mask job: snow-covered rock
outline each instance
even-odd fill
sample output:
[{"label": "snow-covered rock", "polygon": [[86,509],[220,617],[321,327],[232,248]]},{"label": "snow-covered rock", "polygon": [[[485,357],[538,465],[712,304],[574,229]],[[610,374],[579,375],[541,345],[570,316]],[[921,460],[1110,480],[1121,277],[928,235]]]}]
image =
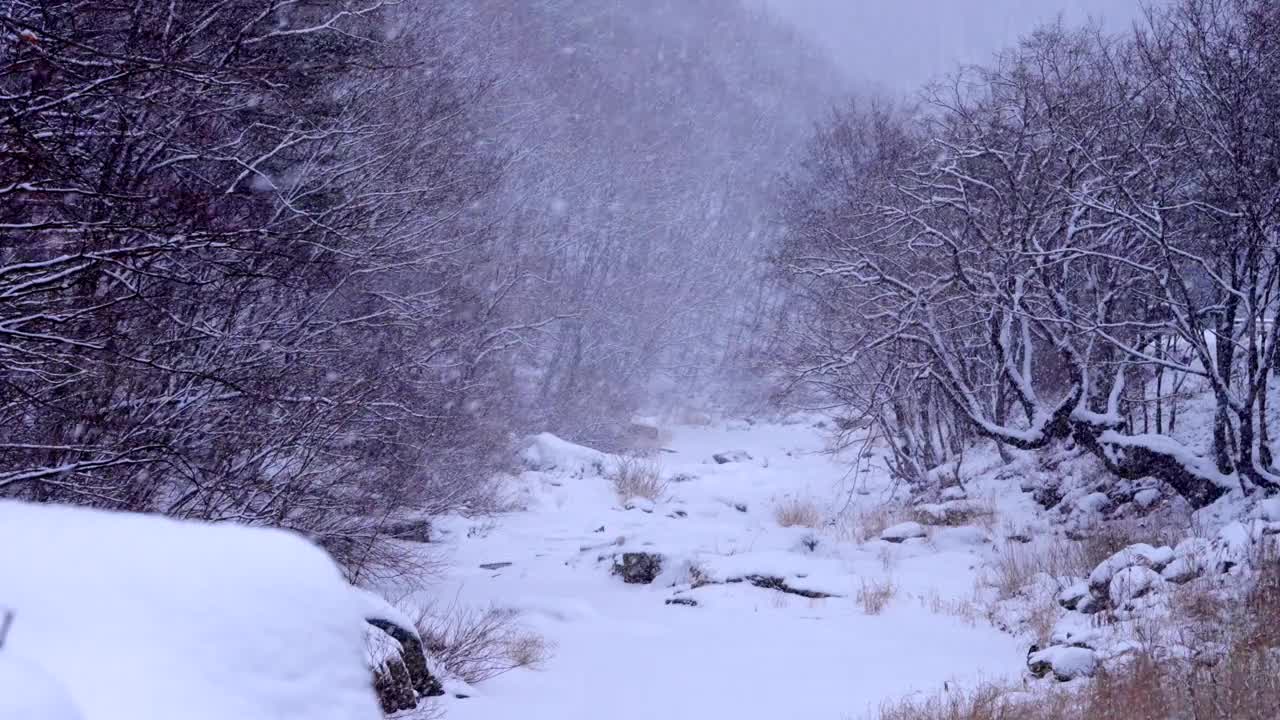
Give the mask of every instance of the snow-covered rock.
[{"label": "snow-covered rock", "polygon": [[1212,559],[1215,572],[1224,573],[1237,566],[1248,564],[1254,548],[1253,537],[1248,527],[1243,523],[1238,521],[1228,524],[1222,528],[1213,542]]},{"label": "snow-covered rock", "polygon": [[1165,583],[1159,573],[1149,567],[1137,566],[1131,566],[1122,569],[1115,573],[1110,582],[1109,589],[1109,599],[1113,608],[1125,608],[1132,609],[1134,601],[1144,597],[1151,593],[1163,590]]},{"label": "snow-covered rock", "polygon": [[1161,571],[1161,576],[1168,582],[1179,584],[1186,583],[1199,577],[1206,572],[1210,564],[1210,558],[1213,551],[1213,545],[1209,540],[1202,538],[1189,538],[1179,543],[1175,548],[1175,559]]},{"label": "snow-covered rock", "polygon": [[664,559],[660,554],[644,552],[628,552],[622,554],[613,567],[612,572],[621,577],[624,582],[630,584],[649,584],[654,582],[662,572]]},{"label": "snow-covered rock", "polygon": [[1091,677],[1096,673],[1098,662],[1094,651],[1082,647],[1064,646],[1056,646],[1031,653],[1028,657],[1028,667],[1034,676],[1043,677],[1051,672],[1058,681],[1065,682],[1079,678]]},{"label": "snow-covered rock", "polygon": [[1109,591],[1112,579],[1117,573],[1126,568],[1137,566],[1148,568],[1158,572],[1174,560],[1175,556],[1173,549],[1166,547],[1156,548],[1146,543],[1139,543],[1127,547],[1117,552],[1097,566],[1090,575],[1089,584],[1094,595],[1104,598]]},{"label": "snow-covered rock", "polygon": [[1082,580],[1072,583],[1065,587],[1057,594],[1056,599],[1059,605],[1065,609],[1072,610],[1076,609],[1082,599],[1088,596],[1090,591],[1088,583]]},{"label": "snow-covered rock", "polygon": [[1096,492],[1084,496],[1078,499],[1075,504],[1076,508],[1080,511],[1086,513],[1097,514],[1106,512],[1112,506],[1112,500],[1105,494],[1100,492]]},{"label": "snow-covered rock", "polygon": [[1076,613],[1070,613],[1063,616],[1055,625],[1050,638],[1051,645],[1058,646],[1071,646],[1096,649],[1103,635],[1102,630],[1094,625],[1091,619],[1086,616]]},{"label": "snow-covered rock", "polygon": [[25,657],[57,679],[86,720],[225,720],[376,720],[381,718],[365,656],[366,599],[352,590],[328,555],[298,536],[286,532],[219,524],[182,523],[157,517],[0,501],[0,546],[22,552],[0,552],[0,603],[15,613],[1,656]]},{"label": "snow-covered rock", "polygon": [[647,513],[653,513],[655,509],[656,505],[653,500],[641,497],[631,497],[622,504],[625,510],[636,510]]},{"label": "snow-covered rock", "polygon": [[926,537],[927,533],[925,529],[919,522],[909,521],[890,526],[880,533],[880,539],[893,543],[902,543],[909,539]]},{"label": "snow-covered rock", "polygon": [[726,464],[750,461],[753,457],[745,450],[738,449],[713,454],[712,459],[718,464]]},{"label": "snow-covered rock", "polygon": [[1161,494],[1159,490],[1154,488],[1146,488],[1135,493],[1133,499],[1134,504],[1143,509],[1149,509],[1157,504],[1161,498]]},{"label": "snow-covered rock", "polygon": [[22,661],[11,652],[0,652],[0,720],[83,720],[83,716],[63,685],[52,676],[32,663]]},{"label": "snow-covered rock", "polygon": [[525,467],[531,470],[546,471],[556,471],[577,475],[602,475],[608,467],[609,456],[597,450],[569,442],[549,433],[544,432],[530,437],[520,454],[520,458]]},{"label": "snow-covered rock", "polygon": [[1259,502],[1258,507],[1259,516],[1264,520],[1271,523],[1280,522],[1280,496],[1266,499]]}]

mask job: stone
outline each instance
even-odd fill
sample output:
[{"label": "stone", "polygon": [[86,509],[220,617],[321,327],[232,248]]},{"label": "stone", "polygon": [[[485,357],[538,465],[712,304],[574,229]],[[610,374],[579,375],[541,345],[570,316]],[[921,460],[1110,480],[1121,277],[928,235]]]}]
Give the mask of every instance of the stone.
[{"label": "stone", "polygon": [[1146,488],[1135,493],[1133,500],[1134,504],[1145,510],[1151,508],[1157,504],[1162,497],[1160,491],[1154,488]]},{"label": "stone", "polygon": [[1087,648],[1066,646],[1056,646],[1041,650],[1035,650],[1033,645],[1033,650],[1028,656],[1028,668],[1034,677],[1044,677],[1051,673],[1060,682],[1067,682],[1078,678],[1091,677],[1096,673],[1098,664],[1096,654]]},{"label": "stone", "polygon": [[1056,599],[1059,605],[1065,609],[1072,610],[1076,610],[1082,600],[1089,596],[1090,592],[1090,588],[1087,582],[1080,580],[1064,588],[1057,594]]},{"label": "stone", "polygon": [[612,570],[613,574],[618,575],[628,584],[651,584],[661,572],[663,564],[663,557],[659,554],[643,552],[629,552],[621,554],[621,559],[615,562]]},{"label": "stone", "polygon": [[733,450],[714,454],[712,457],[717,464],[726,464],[738,462],[743,462],[751,460],[752,456],[745,450]]},{"label": "stone", "polygon": [[435,697],[445,694],[442,685],[429,668],[420,638],[416,630],[404,627],[388,619],[374,617],[365,619],[371,625],[381,630],[399,643],[401,650],[399,661],[403,664],[411,685],[418,697]]},{"label": "stone", "polygon": [[1151,593],[1163,590],[1165,586],[1165,582],[1158,572],[1148,567],[1138,566],[1131,566],[1118,571],[1113,577],[1109,586],[1109,599],[1113,608],[1133,609],[1135,601],[1144,597]]},{"label": "stone", "polygon": [[909,539],[926,537],[927,533],[925,529],[920,523],[914,522],[903,522],[885,529],[880,536],[881,539],[892,543],[902,543]]}]

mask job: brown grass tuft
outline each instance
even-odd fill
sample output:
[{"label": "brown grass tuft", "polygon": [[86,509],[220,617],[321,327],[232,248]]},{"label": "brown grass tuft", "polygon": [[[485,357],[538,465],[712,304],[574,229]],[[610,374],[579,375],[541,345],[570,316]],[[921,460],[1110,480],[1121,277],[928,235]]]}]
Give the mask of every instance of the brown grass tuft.
[{"label": "brown grass tuft", "polygon": [[777,523],[782,527],[794,527],[817,528],[822,524],[822,515],[818,508],[811,500],[795,498],[786,500],[775,507],[774,516]]},{"label": "brown grass tuft", "polygon": [[869,615],[878,615],[883,611],[897,594],[897,589],[891,578],[887,578],[877,581],[870,581],[863,577],[857,596],[857,600],[861,605],[865,613]]},{"label": "brown grass tuft", "polygon": [[620,502],[637,497],[657,502],[666,494],[668,483],[662,479],[661,464],[646,458],[622,456],[616,461],[613,469],[609,476]]},{"label": "brown grass tuft", "polygon": [[475,684],[517,668],[535,668],[548,659],[553,649],[548,640],[520,625],[517,611],[493,607],[481,609],[453,606],[440,611],[431,606],[418,612],[416,623],[426,651],[447,670],[468,683]]}]

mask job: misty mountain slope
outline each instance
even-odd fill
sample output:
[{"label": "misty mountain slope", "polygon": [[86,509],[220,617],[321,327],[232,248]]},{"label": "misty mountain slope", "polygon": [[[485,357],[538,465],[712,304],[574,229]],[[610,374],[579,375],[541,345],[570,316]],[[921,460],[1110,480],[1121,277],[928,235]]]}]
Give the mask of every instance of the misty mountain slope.
[{"label": "misty mountain slope", "polygon": [[[911,524],[886,532],[910,538],[898,544],[877,539],[883,529],[909,516],[889,500],[890,482],[878,464],[856,478],[824,451],[825,434],[811,418],[803,423],[678,427],[657,460],[667,487],[656,503],[621,500],[609,478],[616,459],[540,436],[525,462],[545,469],[525,471],[518,479],[522,509],[491,521],[455,519],[443,525],[451,566],[445,581],[423,593],[422,600],[455,598],[458,604],[519,610],[522,621],[555,645],[552,657],[536,670],[519,670],[480,685],[472,698],[448,701],[448,716],[460,720],[503,718],[750,718],[859,716],[884,700],[979,678],[1017,678],[1027,645],[981,620],[971,601],[997,539],[986,518],[967,525],[920,528]],[[628,584],[610,569],[630,552],[662,557],[653,582]],[[1030,512],[1015,492],[1007,514]],[[816,526],[781,527],[783,519]]]}]

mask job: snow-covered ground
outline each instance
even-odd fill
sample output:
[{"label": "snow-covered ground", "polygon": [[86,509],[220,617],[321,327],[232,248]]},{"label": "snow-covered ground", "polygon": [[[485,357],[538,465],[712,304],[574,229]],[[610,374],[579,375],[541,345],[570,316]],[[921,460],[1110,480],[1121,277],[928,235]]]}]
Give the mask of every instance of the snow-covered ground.
[{"label": "snow-covered ground", "polygon": [[156,517],[0,500],[0,629],[0,720],[372,720],[380,717],[365,658],[367,598],[352,590],[325,552],[297,536],[283,531],[176,521]]},{"label": "snow-covered ground", "polygon": [[[521,510],[490,520],[450,519],[441,526],[452,570],[423,599],[520,609],[523,621],[555,644],[553,656],[537,670],[518,670],[482,684],[471,698],[447,700],[451,720],[546,719],[820,718],[860,717],[885,700],[939,689],[946,683],[1017,678],[1024,669],[1027,645],[965,611],[998,532],[987,526],[928,527],[926,537],[892,543],[877,539],[857,543],[856,516],[874,517],[891,492],[886,473],[878,467],[851,479],[848,460],[823,453],[825,433],[811,419],[790,424],[729,423],[705,427],[677,427],[656,457],[669,484],[660,502],[620,502],[607,476],[611,458],[557,444],[545,435],[524,461],[541,470],[525,472],[517,480]],[[628,584],[610,572],[616,558],[630,551],[662,554],[662,572],[652,584]],[[775,509],[788,503],[815,505],[823,519],[818,529],[780,526]],[[752,585],[751,575],[774,579],[816,598]],[[736,461],[717,464],[712,455],[741,450]],[[882,611],[874,608],[876,592],[890,597]],[[676,597],[695,600],[696,606],[666,602]]]}]

